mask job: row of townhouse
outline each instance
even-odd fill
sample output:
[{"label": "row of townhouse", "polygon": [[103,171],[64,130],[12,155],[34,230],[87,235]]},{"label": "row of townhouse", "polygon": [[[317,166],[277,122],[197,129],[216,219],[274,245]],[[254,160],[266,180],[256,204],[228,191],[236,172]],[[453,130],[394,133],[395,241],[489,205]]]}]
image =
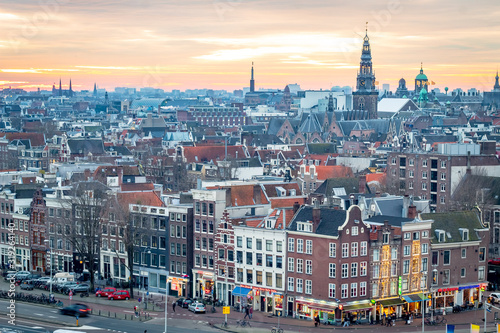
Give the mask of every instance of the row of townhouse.
[{"label": "row of townhouse", "polygon": [[476,211],[455,213],[427,214],[417,217],[414,206],[410,207],[410,218],[376,216],[373,220],[362,221],[360,208],[352,205],[347,211],[317,206],[303,206],[286,209],[278,208],[258,222],[253,218],[232,219],[227,211],[223,214],[216,237],[214,269],[210,272],[214,277],[216,288],[216,298],[233,305],[244,306],[251,305],[254,310],[300,318],[311,319],[317,315],[324,320],[339,320],[346,314],[362,320],[387,314],[402,316],[405,311],[421,311],[424,302],[426,311],[430,308],[438,308],[449,311],[456,305],[472,304],[482,299],[482,291],[486,286],[486,250],[489,239],[489,231],[481,222]]}]

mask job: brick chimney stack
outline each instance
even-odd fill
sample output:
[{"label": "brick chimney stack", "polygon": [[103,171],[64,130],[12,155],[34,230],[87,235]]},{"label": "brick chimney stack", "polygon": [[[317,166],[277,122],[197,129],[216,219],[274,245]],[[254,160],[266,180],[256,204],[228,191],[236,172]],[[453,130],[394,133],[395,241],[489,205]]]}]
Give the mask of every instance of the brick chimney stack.
[{"label": "brick chimney stack", "polygon": [[321,213],[319,205],[319,201],[315,200],[314,205],[312,212],[313,231],[315,233],[321,221]]},{"label": "brick chimney stack", "polygon": [[366,190],[367,183],[366,178],[366,174],[365,176],[364,174],[359,176],[359,187],[358,192],[362,194],[365,194]]},{"label": "brick chimney stack", "polygon": [[417,216],[417,210],[415,205],[410,205],[408,209],[408,215],[407,217],[411,219],[415,219]]},{"label": "brick chimney stack", "polygon": [[255,184],[254,186],[253,184],[253,197],[255,204],[260,204],[262,203],[261,198],[261,189],[260,185]]}]

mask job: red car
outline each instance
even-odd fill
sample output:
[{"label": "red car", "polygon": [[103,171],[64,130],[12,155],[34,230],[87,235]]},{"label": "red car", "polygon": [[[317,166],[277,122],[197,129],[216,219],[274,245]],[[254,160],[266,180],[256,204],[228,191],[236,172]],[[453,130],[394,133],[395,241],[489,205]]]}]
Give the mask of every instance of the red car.
[{"label": "red car", "polygon": [[108,296],[108,300],[129,300],[130,298],[129,292],[125,290],[118,290]]},{"label": "red car", "polygon": [[116,288],[112,287],[107,287],[103,289],[96,292],[95,296],[98,297],[107,297],[115,292],[116,292]]}]

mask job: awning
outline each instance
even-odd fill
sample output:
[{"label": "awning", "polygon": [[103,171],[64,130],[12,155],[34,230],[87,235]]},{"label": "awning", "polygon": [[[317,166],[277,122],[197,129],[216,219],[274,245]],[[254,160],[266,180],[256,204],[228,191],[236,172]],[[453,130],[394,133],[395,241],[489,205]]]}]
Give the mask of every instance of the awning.
[{"label": "awning", "polygon": [[385,307],[393,306],[397,305],[404,304],[404,302],[402,299],[398,298],[390,298],[392,299],[387,299],[381,300],[379,301],[382,306]]},{"label": "awning", "polygon": [[239,287],[235,287],[232,292],[232,295],[237,296],[247,296],[251,291],[251,289],[247,288]]},{"label": "awning", "polygon": [[417,293],[419,294],[415,294],[405,295],[403,296],[404,300],[409,303],[415,302],[419,302],[425,300],[423,293]]},{"label": "awning", "polygon": [[343,311],[346,312],[357,311],[359,310],[372,309],[373,305],[369,303],[365,303],[363,304],[359,304],[347,305],[343,307]]}]

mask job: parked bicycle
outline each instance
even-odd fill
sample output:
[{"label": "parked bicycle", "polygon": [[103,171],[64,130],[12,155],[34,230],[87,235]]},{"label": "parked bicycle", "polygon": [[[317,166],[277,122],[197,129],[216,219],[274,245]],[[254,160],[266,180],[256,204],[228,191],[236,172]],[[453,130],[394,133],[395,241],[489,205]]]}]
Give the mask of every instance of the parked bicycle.
[{"label": "parked bicycle", "polygon": [[64,306],[63,302],[59,300],[55,305],[60,308],[62,308]]},{"label": "parked bicycle", "polygon": [[227,330],[228,326],[228,323],[225,321],[223,321],[221,325],[221,328],[226,328]]},{"label": "parked bicycle", "polygon": [[251,327],[250,322],[245,320],[238,320],[237,322],[237,326],[246,327]]},{"label": "parked bicycle", "polygon": [[271,329],[271,333],[282,333],[285,331],[281,328],[274,327]]},{"label": "parked bicycle", "polygon": [[429,326],[445,325],[447,322],[447,320],[442,316],[436,316],[432,321],[430,317],[427,317],[425,320],[425,324]]}]

